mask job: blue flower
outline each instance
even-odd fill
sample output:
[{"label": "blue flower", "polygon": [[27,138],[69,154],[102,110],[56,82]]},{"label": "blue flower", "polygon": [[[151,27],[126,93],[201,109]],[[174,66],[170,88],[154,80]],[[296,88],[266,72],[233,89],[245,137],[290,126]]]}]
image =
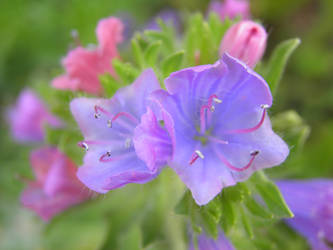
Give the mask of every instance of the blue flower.
[{"label": "blue flower", "polygon": [[225,53],[222,59],[213,65],[204,65],[186,69],[173,73],[166,79],[165,83],[167,90],[158,90],[152,93],[150,99],[159,108],[172,141],[173,153],[169,164],[176,172],[191,191],[194,198],[199,205],[207,204],[211,200],[225,187],[233,185],[240,181],[246,180],[254,171],[278,165],[285,160],[289,152],[288,147],[281,138],[272,131],[271,124],[266,111],[272,104],[272,97],[267,83],[257,74],[243,63]]},{"label": "blue flower", "polygon": [[281,191],[288,205],[294,214],[294,218],[286,220],[288,224],[306,238],[314,250],[330,250],[329,243],[333,244],[333,180],[325,179],[315,179],[313,180],[288,180],[278,181],[277,184]]}]

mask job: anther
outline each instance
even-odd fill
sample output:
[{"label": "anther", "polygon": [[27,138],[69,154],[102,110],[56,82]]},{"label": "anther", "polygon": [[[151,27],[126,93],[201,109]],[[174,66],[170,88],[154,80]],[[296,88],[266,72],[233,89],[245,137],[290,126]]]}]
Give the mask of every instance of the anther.
[{"label": "anther", "polygon": [[214,96],[212,100],[214,101],[214,102],[219,104],[222,103],[222,100],[219,99],[215,97]]},{"label": "anther", "polygon": [[95,119],[98,119],[101,115],[102,114],[96,113],[94,115]]},{"label": "anther", "polygon": [[113,161],[113,159],[109,157],[111,157],[111,153],[112,152],[108,151],[100,157],[99,161],[102,162],[108,162]]},{"label": "anther", "polygon": [[213,112],[215,111],[215,106],[212,105],[210,108],[210,111]]},{"label": "anther", "polygon": [[265,104],[263,104],[259,106],[263,109],[265,109],[269,108],[269,105]]},{"label": "anther", "polygon": [[78,145],[79,146],[83,148],[87,151],[89,150],[89,147],[87,143],[85,142],[79,142]]},{"label": "anther", "polygon": [[107,121],[107,126],[110,128],[112,128],[112,121],[110,120]]},{"label": "anther", "polygon": [[201,151],[197,150],[195,150],[195,153],[202,159],[204,159],[204,156]]},{"label": "anther", "polygon": [[190,162],[189,160],[189,165],[191,165],[199,158],[204,159],[204,156],[201,151],[197,150],[195,150],[192,156]]},{"label": "anther", "polygon": [[256,150],[252,152],[249,154],[252,156],[257,156],[259,154],[259,150]]}]

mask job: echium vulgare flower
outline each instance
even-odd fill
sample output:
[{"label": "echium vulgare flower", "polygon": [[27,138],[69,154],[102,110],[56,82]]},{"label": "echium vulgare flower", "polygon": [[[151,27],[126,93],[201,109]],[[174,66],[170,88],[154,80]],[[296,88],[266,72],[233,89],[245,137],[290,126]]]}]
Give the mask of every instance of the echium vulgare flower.
[{"label": "echium vulgare flower", "polygon": [[42,148],[31,152],[30,159],[31,163],[36,179],[33,181],[28,181],[27,186],[24,190],[21,197],[21,201],[24,206],[33,210],[43,219],[47,221],[57,214],[74,205],[84,201],[91,197],[91,192],[77,179],[76,174],[77,169],[74,163],[56,148]]},{"label": "echium vulgare flower", "polygon": [[67,89],[75,91],[82,91],[93,94],[101,94],[102,88],[98,76],[104,73],[109,73],[113,76],[116,76],[111,64],[112,59],[118,57],[117,44],[123,40],[122,36],[123,26],[122,22],[118,19],[114,17],[110,17],[101,20],[98,24],[96,31],[97,37],[99,44],[95,49],[84,48],[80,46],[70,51],[66,57],[61,61],[67,73],[52,80],[53,87],[61,89]]},{"label": "echium vulgare flower", "polygon": [[9,123],[13,138],[17,141],[22,143],[35,142],[39,142],[43,141],[44,135],[43,126],[48,125],[52,127],[59,127],[63,125],[60,120],[49,112],[44,102],[38,97],[36,93],[29,89],[25,89],[20,94],[15,105],[7,110],[7,118]]},{"label": "echium vulgare flower", "polygon": [[160,110],[161,114],[169,119],[164,121],[171,138],[173,146],[173,153],[169,164],[176,172],[191,191],[194,198],[199,205],[204,205],[214,198],[224,187],[233,185],[248,178],[254,171],[274,166],[283,162],[289,153],[288,147],[279,136],[272,131],[271,124],[266,111],[272,104],[272,97],[267,83],[257,74],[240,61],[226,54],[215,65],[204,65],[185,69],[171,74],[165,81],[167,91],[163,90],[155,91],[150,98]]},{"label": "echium vulgare flower", "polygon": [[220,231],[216,240],[210,237],[204,232],[203,232],[198,236],[197,241],[197,248],[194,247],[194,243],[190,242],[189,250],[196,250],[194,249],[203,250],[233,250],[235,249],[231,243],[226,237],[222,231]]},{"label": "echium vulgare flower", "polygon": [[224,0],[223,2],[220,0],[215,0],[210,3],[208,11],[210,12],[214,12],[219,15],[219,16],[223,22],[226,18],[233,19],[239,16],[243,19],[248,19],[250,16],[250,5],[248,0]]},{"label": "echium vulgare flower", "polygon": [[167,132],[160,125],[151,109],[147,108],[147,97],[151,92],[160,88],[159,83],[154,73],[151,69],[147,69],[139,76],[133,84],[119,90],[112,99],[98,99],[80,98],[74,99],[71,103],[71,110],[84,136],[85,140],[78,144],[87,150],[84,160],[83,166],[79,168],[77,175],[80,180],[88,187],[93,190],[100,193],[105,193],[112,189],[118,188],[130,183],[144,183],[154,178],[159,172],[161,168],[166,162],[171,154],[171,143]]},{"label": "echium vulgare flower", "polygon": [[332,249],[333,243],[333,180],[327,179],[315,179],[311,180],[283,180],[276,182],[283,195],[288,205],[296,217],[286,220],[288,224],[306,238],[314,250],[327,250]]}]

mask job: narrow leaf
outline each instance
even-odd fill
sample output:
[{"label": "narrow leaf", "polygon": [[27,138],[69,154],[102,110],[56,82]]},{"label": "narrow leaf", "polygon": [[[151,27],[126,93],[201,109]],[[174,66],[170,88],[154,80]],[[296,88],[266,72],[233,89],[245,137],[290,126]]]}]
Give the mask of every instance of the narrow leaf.
[{"label": "narrow leaf", "polygon": [[151,43],[145,51],[144,54],[145,61],[147,65],[148,66],[152,67],[155,66],[157,59],[159,51],[161,47],[162,43],[159,39],[158,41]]},{"label": "narrow leaf", "polygon": [[180,51],[173,54],[168,57],[162,62],[162,67],[161,65],[163,77],[165,77],[169,75],[171,73],[175,71],[179,70],[182,64],[184,53],[184,51]]},{"label": "narrow leaf", "polygon": [[293,214],[284,200],[282,195],[279,190],[277,186],[265,176],[263,172],[257,172],[255,175],[255,186],[271,213],[273,213],[275,217],[281,218],[289,218],[293,217]]},{"label": "narrow leaf", "polygon": [[293,52],[299,45],[301,41],[297,38],[293,39],[287,40],[278,45],[275,49],[269,61],[268,65],[266,69],[266,73],[264,74],[265,78],[269,85],[273,94],[277,91],[278,85],[281,79],[288,60]]}]

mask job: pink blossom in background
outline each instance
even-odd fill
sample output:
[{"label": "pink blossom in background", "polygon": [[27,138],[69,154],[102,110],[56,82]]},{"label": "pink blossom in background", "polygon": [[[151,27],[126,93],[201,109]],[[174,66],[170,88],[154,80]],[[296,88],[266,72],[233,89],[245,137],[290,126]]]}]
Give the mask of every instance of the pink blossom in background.
[{"label": "pink blossom in background", "polygon": [[62,125],[60,120],[51,114],[48,110],[46,106],[32,90],[25,89],[20,94],[15,105],[7,110],[7,119],[10,125],[11,132],[14,139],[19,142],[23,143],[32,142],[38,142],[42,141],[44,137],[43,126],[46,124],[53,127],[59,127]]},{"label": "pink blossom in background", "polygon": [[31,165],[36,178],[34,181],[29,181],[21,196],[21,201],[24,206],[36,212],[43,220],[47,221],[57,214],[74,205],[80,203],[89,198],[89,194],[87,189],[83,185],[77,178],[76,175],[77,168],[73,162],[63,154],[55,148],[42,148],[32,152],[30,156]]},{"label": "pink blossom in background", "polygon": [[222,21],[223,20],[227,18],[232,19],[239,16],[243,19],[249,19],[250,17],[250,6],[248,0],[226,0],[222,2],[220,1],[213,1],[210,3],[208,11],[210,12],[214,12],[219,15]]},{"label": "pink blossom in background", "polygon": [[113,76],[116,76],[111,64],[112,59],[118,57],[117,45],[123,40],[122,34],[123,30],[123,25],[121,21],[113,16],[102,20],[98,24],[96,31],[98,42],[98,46],[94,49],[84,48],[80,46],[70,51],[62,61],[62,63],[67,73],[52,80],[53,87],[61,89],[68,89],[74,91],[82,91],[93,94],[101,94],[102,88],[98,77],[102,74],[109,73]]},{"label": "pink blossom in background", "polygon": [[267,33],[263,26],[255,22],[251,21],[242,21],[230,27],[224,36],[220,46],[220,50],[219,52],[221,56],[226,52],[232,56],[246,63],[249,67],[253,68],[262,57],[264,53],[266,48],[267,38]]}]

